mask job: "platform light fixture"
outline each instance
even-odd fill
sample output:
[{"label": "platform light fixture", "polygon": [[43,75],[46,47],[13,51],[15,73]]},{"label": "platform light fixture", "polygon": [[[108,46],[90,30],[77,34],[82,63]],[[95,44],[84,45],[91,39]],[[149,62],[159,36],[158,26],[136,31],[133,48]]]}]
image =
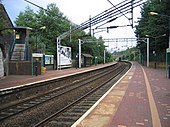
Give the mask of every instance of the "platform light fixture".
[{"label": "platform light fixture", "polygon": [[149,66],[149,61],[148,63],[149,59],[149,38],[154,38],[154,40],[155,44],[153,45],[155,45],[154,48],[154,53],[153,51],[154,57],[154,67],[156,70],[156,39],[162,37],[166,36],[166,34],[164,34],[159,36],[154,37],[156,36],[145,35],[147,38],[147,66]]},{"label": "platform light fixture", "polygon": [[152,16],[160,16],[168,18],[169,22],[168,25],[169,23],[169,48],[166,49],[166,71],[166,75],[169,79],[170,77],[170,63],[168,63],[168,56],[169,52],[167,52],[168,51],[170,50],[170,16],[168,15],[160,14],[156,12],[149,12],[149,15]]},{"label": "platform light fixture", "polygon": [[[37,37],[38,39],[38,30],[41,30],[46,29],[46,26],[43,26],[38,29],[36,29],[36,53],[38,53],[38,44],[37,39],[38,41]],[[35,67],[36,70],[35,71],[36,77],[38,74],[38,58],[36,58],[36,62]]]},{"label": "platform light fixture", "polygon": [[153,16],[156,15],[160,15],[158,13],[154,12],[149,12],[149,15]]}]

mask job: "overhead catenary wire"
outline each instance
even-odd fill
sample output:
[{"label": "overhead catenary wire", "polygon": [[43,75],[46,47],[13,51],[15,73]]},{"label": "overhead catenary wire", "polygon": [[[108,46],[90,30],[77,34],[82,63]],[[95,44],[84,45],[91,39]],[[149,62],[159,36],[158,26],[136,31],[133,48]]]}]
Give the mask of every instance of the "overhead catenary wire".
[{"label": "overhead catenary wire", "polygon": [[[91,17],[91,21],[89,20],[88,20],[85,22],[81,24],[75,28],[70,32],[72,32],[76,31],[78,29],[84,30],[88,28],[96,25],[101,23],[105,21],[107,22],[107,21],[112,19],[110,18],[114,18],[116,16],[122,16],[122,14],[117,10],[113,7],[111,8],[110,8],[107,10],[106,10],[103,12],[97,15],[92,18]],[[117,8],[121,8],[121,12],[123,13],[127,12],[126,13],[131,11],[131,0],[127,1],[121,2],[121,4],[116,5],[117,6],[119,7]],[[137,0],[133,2],[133,8],[137,7],[145,3],[141,1],[143,0]],[[67,32],[65,33],[64,34],[59,36],[60,39],[65,38],[65,35],[66,37],[68,33]],[[92,25],[90,26],[89,27],[89,22],[92,22],[90,24]],[[122,5],[122,2],[123,3],[125,4]]]},{"label": "overhead catenary wire", "polygon": [[[92,18],[91,19],[91,25],[95,25],[100,23],[104,21],[110,20],[110,18],[114,18],[115,15],[120,15],[121,13],[113,7],[109,8],[108,10],[106,10],[103,12],[97,15]],[[127,8],[129,3],[131,2],[126,1],[122,6],[121,4],[115,5],[119,7],[116,7],[122,9],[120,10]],[[84,26],[88,24],[89,20],[87,20],[87,21],[81,24],[80,25],[80,26]],[[121,5],[119,6],[117,5]],[[123,7],[125,8],[122,8]]]},{"label": "overhead catenary wire", "polygon": [[[116,5],[117,6],[115,7],[120,9],[118,10],[113,7],[108,9],[101,13],[96,16],[95,15],[92,19],[91,17],[91,25],[94,25],[99,23],[110,19],[110,18],[114,18],[115,15],[123,15],[121,14],[127,11],[131,10],[131,0],[129,1],[125,1],[125,2],[124,4],[120,4]],[[141,0],[136,0],[136,2],[134,2],[134,5],[138,5],[133,7],[135,7],[140,6],[137,4],[142,4]],[[80,25],[83,26],[87,24],[88,24],[89,20],[85,22]]]},{"label": "overhead catenary wire", "polygon": [[121,12],[123,16],[125,16],[129,21],[129,19],[125,14],[120,11],[122,10],[120,10],[109,0],[107,0],[109,3],[119,11]]},{"label": "overhead catenary wire", "polygon": [[[78,25],[74,28],[65,32],[59,36],[58,35],[58,40],[61,40],[70,35],[71,31],[72,33],[77,31],[78,30],[84,30],[91,27],[97,25],[101,25],[105,20],[105,23],[103,25],[109,23],[107,22],[115,21],[113,20],[117,17],[120,17],[128,13],[132,10],[132,1],[133,1],[133,8],[140,6],[146,2],[142,2],[145,0],[125,0],[122,2],[121,2],[113,7],[110,8],[93,17],[88,20],[84,22],[79,25]],[[44,7],[40,7],[40,6],[33,3],[27,0],[24,0],[27,2],[46,11],[47,13],[48,11],[49,10],[42,8]]]}]

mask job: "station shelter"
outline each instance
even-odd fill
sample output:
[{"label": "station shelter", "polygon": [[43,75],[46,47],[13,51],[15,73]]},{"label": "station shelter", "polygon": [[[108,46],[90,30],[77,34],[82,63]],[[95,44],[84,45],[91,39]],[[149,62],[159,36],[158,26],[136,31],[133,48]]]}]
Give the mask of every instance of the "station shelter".
[{"label": "station shelter", "polygon": [[82,67],[85,67],[93,65],[92,64],[92,62],[93,56],[89,54],[83,53],[81,55],[82,59],[81,57],[82,63]]},{"label": "station shelter", "polygon": [[31,47],[29,41],[29,33],[31,29],[32,28],[26,27],[15,27],[17,28],[13,28],[14,35],[13,40],[10,45],[9,58],[9,74],[18,75],[30,75],[32,73],[31,70]]}]

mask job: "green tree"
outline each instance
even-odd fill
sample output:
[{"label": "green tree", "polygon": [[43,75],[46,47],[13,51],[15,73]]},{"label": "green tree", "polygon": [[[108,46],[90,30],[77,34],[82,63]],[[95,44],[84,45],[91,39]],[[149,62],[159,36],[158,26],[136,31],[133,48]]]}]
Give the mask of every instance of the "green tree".
[{"label": "green tree", "polygon": [[[42,10],[40,9],[36,14],[30,7],[26,7],[26,9],[24,12],[20,12],[20,13],[15,22],[16,25],[19,26],[23,26],[30,27],[32,28],[31,35],[31,42],[33,50],[35,50],[36,36],[38,36],[38,49],[49,54],[54,54],[54,53],[56,50],[55,46],[56,48],[55,38],[64,32],[67,31],[70,26],[70,22],[59,10],[57,6],[56,8],[56,4],[49,4],[47,7],[47,11]],[[41,30],[39,29],[43,26],[47,27],[46,28],[45,30]]]},{"label": "green tree", "polygon": [[24,12],[20,12],[18,16],[14,22],[17,26],[24,26],[33,28],[37,27],[38,23],[37,22],[36,13],[34,13],[34,11],[28,6],[27,6]]},{"label": "green tree", "polygon": [[[155,38],[150,38],[150,60],[153,61],[154,61],[154,56],[152,52],[155,50],[156,50],[157,56],[157,60],[161,62],[161,61],[165,61],[165,51],[168,46],[168,38],[169,34],[168,29],[168,19],[164,17],[158,16],[151,16],[150,17],[149,12],[156,12],[161,14],[170,15],[170,4],[169,0],[148,0],[148,2],[144,4],[143,8],[142,6],[141,16],[141,20],[140,18],[139,23],[136,27],[136,36],[141,38],[145,38],[145,35],[149,35],[155,37],[165,34],[168,36],[160,38],[154,39]],[[138,43],[138,47],[143,55],[144,61],[146,61],[146,45],[143,41],[139,41]],[[156,44],[156,49],[155,47]]]},{"label": "green tree", "polygon": [[[26,7],[26,9],[24,12],[20,12],[20,13],[15,22],[17,26],[24,26],[33,28],[30,35],[31,37],[30,39],[33,51],[35,51],[36,43],[36,36],[38,36],[38,46],[39,52],[44,52],[47,54],[56,54],[56,38],[65,32],[69,31],[71,26],[73,30],[77,25],[73,23],[65,16],[64,15],[55,4],[50,4],[47,6],[47,10],[42,10],[41,8],[38,12],[34,12],[30,7]],[[78,39],[84,39],[84,37],[93,40],[93,43],[87,43],[82,45],[82,49],[83,53],[88,53],[94,56],[98,56],[99,60],[99,64],[103,62],[104,43],[102,39],[103,38],[97,39],[94,37],[89,36],[88,34],[81,30],[78,30],[71,33],[71,38],[67,37],[61,41],[61,45],[63,45],[68,46],[72,48],[72,55],[74,60],[76,55],[78,51]],[[39,28],[43,26],[47,26],[45,30],[40,30]],[[106,56],[110,57],[109,55]]]}]

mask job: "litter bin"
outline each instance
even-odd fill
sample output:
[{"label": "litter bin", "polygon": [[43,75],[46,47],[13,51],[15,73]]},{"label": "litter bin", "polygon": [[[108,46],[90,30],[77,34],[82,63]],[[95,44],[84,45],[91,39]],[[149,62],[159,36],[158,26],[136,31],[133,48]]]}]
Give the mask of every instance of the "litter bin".
[{"label": "litter bin", "polygon": [[46,67],[41,67],[41,70],[42,74],[46,73]]}]

